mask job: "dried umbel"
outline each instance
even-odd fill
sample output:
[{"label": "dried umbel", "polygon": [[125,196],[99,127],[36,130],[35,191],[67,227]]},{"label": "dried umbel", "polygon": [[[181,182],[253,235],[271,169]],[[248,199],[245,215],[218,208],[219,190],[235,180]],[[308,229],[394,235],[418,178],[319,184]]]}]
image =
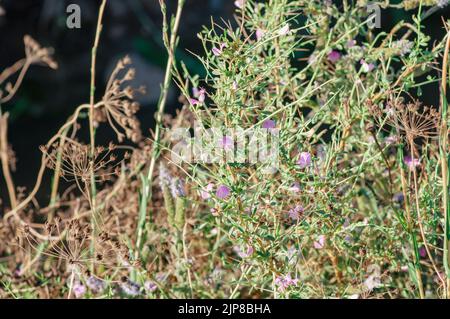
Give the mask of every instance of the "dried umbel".
[{"label": "dried umbel", "polygon": [[[68,271],[77,273],[79,275],[86,272],[89,265],[106,266],[106,270],[116,270],[122,268],[128,269],[130,267],[139,265],[139,263],[131,260],[131,256],[127,247],[118,240],[114,238],[104,231],[99,234],[95,241],[90,225],[79,219],[72,219],[64,221],[57,217],[52,221],[45,224],[44,234],[48,240],[47,248],[42,253],[46,256],[55,258],[60,262],[65,262]],[[38,250],[42,242],[31,233],[28,224],[22,230],[22,236],[33,249]],[[94,244],[94,250],[90,249]]]},{"label": "dried umbel", "polygon": [[94,153],[91,154],[90,146],[72,140],[67,141],[63,144],[56,143],[49,149],[42,145],[40,150],[47,155],[47,166],[54,170],[60,162],[60,173],[63,178],[68,181],[75,181],[82,191],[91,181],[92,177],[97,181],[104,181],[110,179],[110,177],[116,174],[114,170],[120,162],[117,162],[117,158],[112,152],[115,148],[114,144],[110,143],[108,147],[99,146],[94,149]]},{"label": "dried umbel", "polygon": [[58,66],[51,56],[53,50],[50,48],[43,48],[32,38],[28,35],[24,36],[25,52],[25,57],[0,73],[0,86],[8,79],[15,74],[18,73],[17,79],[14,84],[10,82],[6,83],[4,91],[0,90],[0,104],[8,102],[14,96],[21,84],[30,65],[35,64],[42,64],[56,70]]},{"label": "dried umbel", "polygon": [[385,123],[396,129],[400,135],[404,136],[407,142],[410,144],[414,143],[417,138],[431,138],[436,136],[440,121],[440,116],[436,109],[426,106],[421,106],[421,103],[417,101],[412,103],[405,103],[398,101],[391,100],[387,102],[386,108],[383,109],[375,105],[369,104],[369,109],[379,124]]},{"label": "dried umbel", "polygon": [[[139,108],[139,104],[133,100],[136,93],[146,93],[143,87],[135,89],[130,86],[126,86],[126,83],[133,79],[135,76],[135,70],[127,67],[131,64],[131,59],[127,56],[120,60],[111,75],[107,84],[106,90],[102,100],[104,106],[103,110],[107,121],[116,133],[119,141],[123,141],[125,136],[134,142],[138,142],[141,137],[141,132],[139,122],[135,115]],[[118,128],[120,127],[125,133],[125,134]]]},{"label": "dried umbel", "polygon": [[37,64],[41,63],[46,65],[53,69],[57,69],[58,66],[51,56],[53,52],[53,48],[44,48],[39,45],[31,36],[27,35],[24,38],[26,58],[30,64]]}]

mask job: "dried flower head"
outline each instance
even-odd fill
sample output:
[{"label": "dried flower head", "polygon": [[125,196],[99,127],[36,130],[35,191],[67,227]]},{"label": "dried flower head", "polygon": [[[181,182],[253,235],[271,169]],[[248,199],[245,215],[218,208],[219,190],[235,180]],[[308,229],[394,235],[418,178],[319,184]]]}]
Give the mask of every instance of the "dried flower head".
[{"label": "dried flower head", "polygon": [[113,169],[120,163],[112,152],[115,148],[114,144],[110,143],[108,147],[99,146],[95,148],[94,153],[91,154],[90,146],[71,140],[64,143],[65,144],[55,143],[49,150],[46,146],[41,146],[41,151],[48,156],[47,166],[52,169],[56,168],[58,164],[58,158],[61,157],[60,168],[61,176],[68,181],[75,181],[81,190],[84,191],[85,186],[90,183],[92,176],[92,171],[96,181],[103,181],[107,180],[116,173]]},{"label": "dried flower head", "polygon": [[[131,64],[131,59],[127,56],[118,62],[109,79],[102,101],[103,102],[105,115],[108,122],[116,133],[120,142],[126,137],[137,143],[141,137],[141,132],[139,122],[135,115],[139,109],[139,103],[133,101],[136,93],[145,93],[145,89],[142,87],[135,89],[130,86],[123,86],[135,77],[135,70],[127,67]],[[125,134],[120,131],[118,127],[122,128]]]},{"label": "dried flower head", "polygon": [[37,64],[42,63],[48,66],[53,69],[57,69],[58,65],[51,56],[53,52],[53,48],[42,48],[37,41],[35,41],[31,36],[27,35],[24,38],[25,50],[26,56],[28,63],[33,64]]}]

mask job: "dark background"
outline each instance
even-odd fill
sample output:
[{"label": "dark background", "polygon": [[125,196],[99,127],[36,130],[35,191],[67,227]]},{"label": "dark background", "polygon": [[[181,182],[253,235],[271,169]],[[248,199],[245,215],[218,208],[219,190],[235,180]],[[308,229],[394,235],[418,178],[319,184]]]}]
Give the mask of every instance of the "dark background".
[{"label": "dark background", "polygon": [[[55,50],[54,56],[59,65],[58,71],[38,66],[32,66],[15,98],[2,107],[4,111],[10,112],[9,139],[17,158],[17,171],[13,173],[16,186],[32,187],[40,164],[40,152],[38,146],[46,143],[78,105],[89,102],[90,68],[90,55],[100,1],[94,0],[0,0],[0,4],[7,13],[0,17],[0,71],[24,56],[23,35],[29,34],[44,46],[52,46]],[[105,82],[118,59],[129,53],[137,72],[136,86],[146,85],[148,94],[140,99],[142,106],[139,116],[144,134],[148,135],[148,130],[154,123],[153,115],[155,111],[166,60],[166,53],[161,41],[161,15],[158,0],[108,0],[103,23],[104,27],[100,41],[97,59],[97,99],[101,96]],[[180,42],[177,54],[187,65],[192,73],[202,73],[202,66],[187,50],[201,54],[201,44],[196,35],[202,29],[202,25],[211,25],[211,15],[216,21],[220,18],[231,20],[235,9],[233,0],[187,0],[180,27]],[[427,19],[425,32],[437,41],[444,37],[445,31],[442,27],[442,17],[449,17],[449,6],[437,12]],[[382,12],[382,28],[378,31],[389,30],[399,20],[411,20],[411,12],[391,9]],[[81,29],[67,29],[66,24],[66,7],[73,2],[81,7]],[[439,95],[436,84],[426,86],[421,97],[425,104],[437,105]],[[167,108],[168,113],[173,113],[180,104],[177,100],[178,92],[172,87]],[[106,142],[114,138],[110,133],[104,132],[97,138]],[[169,14],[175,10],[176,0],[167,0]],[[3,179],[0,179],[0,196],[5,194]]]}]

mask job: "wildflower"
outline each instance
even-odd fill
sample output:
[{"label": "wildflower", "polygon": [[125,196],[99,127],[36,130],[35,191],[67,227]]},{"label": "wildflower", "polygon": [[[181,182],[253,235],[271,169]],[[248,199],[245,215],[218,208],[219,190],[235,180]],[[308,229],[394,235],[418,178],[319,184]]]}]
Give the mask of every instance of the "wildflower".
[{"label": "wildflower", "polygon": [[324,248],[326,239],[325,235],[320,235],[316,241],[314,241],[313,245],[315,249],[320,249]]},{"label": "wildflower", "polygon": [[194,98],[190,98],[189,100],[190,104],[193,104],[191,105],[196,106],[201,105],[200,101]]},{"label": "wildflower", "polygon": [[303,169],[311,165],[311,154],[308,152],[301,152],[298,159],[297,164],[301,167],[299,168]]},{"label": "wildflower", "polygon": [[219,147],[220,147],[227,151],[230,150],[234,149],[234,141],[232,137],[230,136],[223,136],[223,137],[219,142]]},{"label": "wildflower", "polygon": [[215,56],[219,56],[223,53],[223,49],[227,46],[226,45],[225,43],[221,43],[219,46],[219,48],[215,47],[212,48],[212,51]]},{"label": "wildflower", "polygon": [[348,40],[346,44],[347,48],[351,48],[355,46],[356,45],[356,41],[353,39],[349,40]]},{"label": "wildflower", "polygon": [[298,284],[298,280],[297,278],[293,279],[290,274],[288,274],[284,276],[280,276],[276,277],[275,281],[275,285],[279,286],[278,287],[278,290],[281,292],[285,290],[291,286],[295,286]]},{"label": "wildflower", "polygon": [[234,3],[234,4],[237,8],[242,9],[244,6],[244,0],[236,0]]},{"label": "wildflower", "polygon": [[254,250],[252,246],[248,245],[247,244],[246,250],[242,250],[239,246],[235,246],[233,247],[233,251],[242,259],[250,257],[253,254]]},{"label": "wildflower", "polygon": [[301,190],[299,182],[294,182],[294,183],[290,188],[291,191],[295,193],[301,192],[299,191]]},{"label": "wildflower", "polygon": [[256,37],[257,41],[259,41],[264,37],[265,33],[265,31],[259,28],[256,31]]},{"label": "wildflower", "polygon": [[290,30],[289,24],[284,25],[281,29],[278,30],[278,35],[283,36],[288,34]]},{"label": "wildflower", "polygon": [[272,129],[276,127],[276,122],[272,120],[269,119],[265,120],[262,124],[262,128],[267,129]]},{"label": "wildflower", "polygon": [[407,167],[411,170],[415,170],[416,167],[420,166],[420,160],[418,158],[414,158],[410,156],[405,156],[404,158],[404,162]]},{"label": "wildflower", "polygon": [[426,249],[424,246],[421,246],[419,249],[419,253],[420,257],[425,258],[427,254]]},{"label": "wildflower", "polygon": [[153,281],[149,280],[144,283],[144,287],[147,292],[154,292],[158,287],[156,283]]},{"label": "wildflower", "polygon": [[385,141],[386,145],[394,145],[398,143],[399,141],[399,137],[395,135],[390,136],[386,137],[384,141]]},{"label": "wildflower", "polygon": [[213,191],[214,185],[213,183],[209,183],[204,189],[200,191],[202,199],[209,199],[211,196],[210,192],[211,193]]},{"label": "wildflower", "polygon": [[232,86],[232,88],[235,92],[238,88],[238,85],[236,81],[233,81]]},{"label": "wildflower", "polygon": [[120,286],[121,288],[124,293],[130,296],[138,296],[140,293],[141,286],[136,283],[126,278],[122,278],[122,282]]},{"label": "wildflower", "polygon": [[298,221],[300,216],[304,211],[304,210],[303,206],[299,205],[296,205],[295,207],[289,210],[288,214],[290,218],[294,221]]},{"label": "wildflower", "polygon": [[224,199],[228,197],[231,193],[230,189],[226,186],[225,185],[221,185],[217,188],[216,192],[216,196],[220,199]]},{"label": "wildflower", "polygon": [[105,290],[106,286],[106,283],[103,281],[93,276],[91,276],[87,279],[86,283],[89,288],[95,293],[101,293]]},{"label": "wildflower", "polygon": [[393,201],[399,204],[402,204],[404,201],[404,194],[400,192],[401,193],[397,193],[393,195]]},{"label": "wildflower", "polygon": [[76,298],[80,298],[81,297],[85,294],[86,290],[86,287],[78,281],[74,283],[73,288],[73,292]]},{"label": "wildflower", "polygon": [[315,64],[316,63],[318,59],[318,55],[314,52],[308,57],[308,64],[311,65]]},{"label": "wildflower", "polygon": [[328,60],[333,63],[335,63],[341,58],[341,54],[337,51],[336,50],[332,50],[328,55]]},{"label": "wildflower", "polygon": [[407,40],[401,40],[395,41],[392,43],[392,47],[400,56],[404,56],[410,52],[414,45],[415,44],[411,41]]},{"label": "wildflower", "polygon": [[363,58],[362,60],[361,58],[360,63],[362,67],[362,71],[365,73],[371,72],[375,67],[376,66],[372,63],[367,63]]}]

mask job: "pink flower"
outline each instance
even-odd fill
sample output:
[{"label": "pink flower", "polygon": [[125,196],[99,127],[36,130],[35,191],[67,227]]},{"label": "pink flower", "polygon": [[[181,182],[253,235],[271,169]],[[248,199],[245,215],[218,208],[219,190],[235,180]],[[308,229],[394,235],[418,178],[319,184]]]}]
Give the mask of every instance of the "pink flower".
[{"label": "pink flower", "polygon": [[332,50],[328,55],[328,60],[333,63],[335,63],[341,58],[341,54],[337,51],[336,50]]},{"label": "pink flower", "polygon": [[242,9],[244,5],[244,0],[236,0],[234,3],[234,4],[237,8]]},{"label": "pink flower", "polygon": [[315,249],[320,249],[324,248],[326,239],[325,235],[320,235],[317,240],[313,243],[313,245]]},{"label": "pink flower", "polygon": [[290,30],[289,24],[284,25],[281,29],[278,30],[278,35],[283,36],[288,34]]},{"label": "pink flower", "polygon": [[260,41],[263,37],[265,33],[263,30],[258,28],[256,31],[256,37],[257,41]]},{"label": "pink flower", "polygon": [[242,250],[241,247],[237,246],[234,246],[233,249],[236,254],[241,258],[247,258],[251,256],[253,254],[254,250],[252,246],[248,245],[247,244],[246,250]]},{"label": "pink flower", "polygon": [[79,298],[83,296],[86,292],[86,287],[79,282],[76,282],[73,286],[73,291],[76,298]]},{"label": "pink flower", "polygon": [[365,73],[367,73],[371,71],[375,68],[375,65],[372,63],[367,63],[363,58],[362,60],[361,58],[360,63],[362,66],[362,71]]},{"label": "pink flower", "polygon": [[153,281],[149,280],[144,283],[144,287],[147,292],[153,292],[158,288],[157,284]]},{"label": "pink flower", "polygon": [[301,192],[299,191],[301,190],[299,182],[294,182],[294,183],[290,188],[291,191],[295,193]]},{"label": "pink flower", "polygon": [[198,92],[199,96],[198,94],[198,99],[200,103],[203,103],[205,101],[205,97],[206,91],[204,88],[200,88],[200,90]]},{"label": "pink flower", "polygon": [[225,43],[221,43],[219,46],[219,48],[215,47],[212,48],[212,51],[215,56],[219,56],[223,53],[223,49],[227,46],[226,45]]},{"label": "pink flower", "polygon": [[236,81],[233,81],[232,86],[232,88],[235,92],[238,88],[238,85]]},{"label": "pink flower", "polygon": [[421,246],[419,249],[419,253],[420,257],[425,258],[427,254],[426,249],[424,246]]},{"label": "pink flower", "polygon": [[275,121],[269,119],[265,120],[262,124],[262,128],[267,129],[271,129],[276,127],[276,125]]},{"label": "pink flower", "polygon": [[348,40],[346,44],[347,48],[350,48],[356,45],[356,42],[353,38],[352,40]]},{"label": "pink flower", "polygon": [[232,137],[230,136],[223,136],[221,140],[219,140],[219,147],[222,148],[227,151],[227,150],[231,150],[234,149],[234,141]]},{"label": "pink flower", "polygon": [[217,188],[216,192],[216,196],[220,199],[224,199],[228,197],[231,193],[230,189],[226,186],[225,185],[221,185]]},{"label": "pink flower", "polygon": [[214,185],[213,183],[209,183],[203,190],[200,191],[202,199],[209,199],[211,196],[210,192],[211,193],[213,191]]},{"label": "pink flower", "polygon": [[300,217],[300,213],[301,215],[304,211],[304,210],[303,206],[299,205],[296,205],[295,207],[289,210],[288,214],[290,218],[294,221],[298,221]]},{"label": "pink flower", "polygon": [[297,164],[301,167],[299,168],[303,169],[311,165],[311,154],[308,152],[301,152],[298,159]]},{"label": "pink flower", "polygon": [[284,276],[278,276],[275,280],[275,285],[279,286],[278,287],[278,290],[282,292],[283,291],[287,289],[287,288],[291,286],[295,286],[298,284],[298,280],[297,278],[293,279],[290,274],[288,274]]},{"label": "pink flower", "polygon": [[200,101],[194,98],[190,98],[189,101],[193,106],[196,106],[201,104]]},{"label": "pink flower", "polygon": [[416,167],[420,166],[420,160],[418,158],[414,158],[410,156],[405,156],[404,159],[405,166],[406,164],[410,170],[414,170]]}]

